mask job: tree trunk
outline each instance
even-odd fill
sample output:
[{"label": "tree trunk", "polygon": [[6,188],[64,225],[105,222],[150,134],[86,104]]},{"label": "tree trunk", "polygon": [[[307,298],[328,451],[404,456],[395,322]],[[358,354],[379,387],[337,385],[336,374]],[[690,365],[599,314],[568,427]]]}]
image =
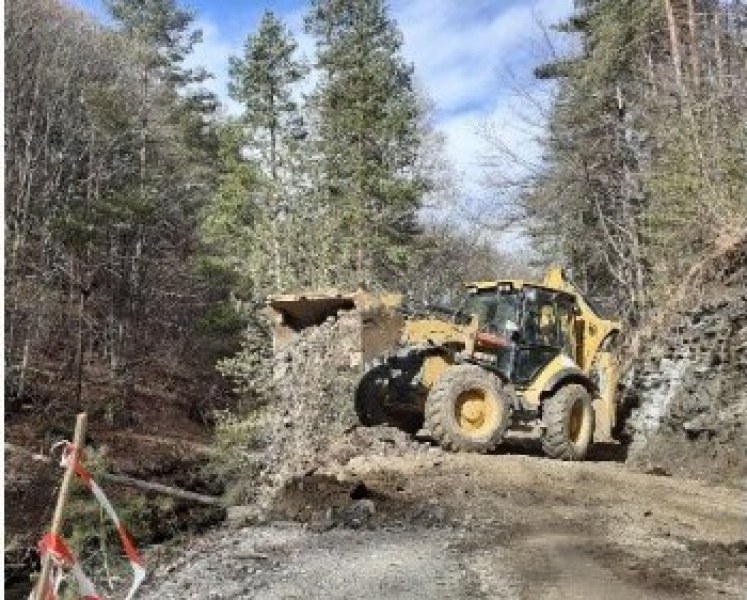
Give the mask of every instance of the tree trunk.
[{"label": "tree trunk", "polygon": [[700,65],[696,17],[694,5],[694,0],[687,0],[688,21],[689,41],[689,48],[691,68],[692,72],[693,84],[696,90],[700,87]]},{"label": "tree trunk", "polygon": [[716,80],[719,93],[722,93],[724,89],[724,65],[721,44],[721,34],[720,9],[718,8],[714,10],[713,19],[714,54],[716,70]]},{"label": "tree trunk", "polygon": [[681,57],[681,53],[677,22],[673,10],[671,0],[664,0],[664,3],[670,40],[671,54],[674,76],[677,88],[681,95],[684,95],[684,90],[682,78]]}]

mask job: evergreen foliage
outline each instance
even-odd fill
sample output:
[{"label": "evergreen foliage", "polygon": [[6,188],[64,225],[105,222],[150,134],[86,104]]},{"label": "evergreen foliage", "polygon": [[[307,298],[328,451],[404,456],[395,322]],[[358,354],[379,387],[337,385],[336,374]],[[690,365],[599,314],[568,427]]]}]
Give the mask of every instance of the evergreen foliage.
[{"label": "evergreen foliage", "polygon": [[578,282],[591,294],[619,306],[631,321],[639,318],[691,267],[693,257],[712,250],[720,237],[743,224],[747,215],[747,188],[745,180],[745,65],[735,58],[744,54],[744,8],[738,3],[592,0],[578,4],[576,15],[559,29],[581,37],[581,52],[539,67],[537,77],[557,79],[558,92],[552,107],[545,147],[545,167],[532,183],[531,190],[520,199],[532,236],[548,257],[554,256],[572,268]]},{"label": "evergreen foliage", "polygon": [[391,281],[407,261],[407,250],[417,234],[416,215],[429,181],[417,168],[422,141],[420,106],[413,84],[413,69],[402,57],[402,37],[383,0],[364,0],[352,3],[341,0],[313,0],[306,27],[317,39],[317,65],[322,77],[311,102],[315,110],[315,140],[321,163],[318,197],[327,207],[329,216],[336,225],[339,263],[344,270],[334,277],[341,283],[362,283],[373,284]]},{"label": "evergreen foliage", "polygon": [[[234,201],[249,207],[252,221],[243,233],[245,247],[241,257],[245,279],[257,296],[299,285],[299,262],[305,262],[298,252],[303,220],[301,154],[306,133],[297,100],[297,86],[308,70],[296,56],[297,45],[290,32],[271,12],[266,12],[261,20],[258,31],[247,39],[243,58],[231,58],[231,81],[229,89],[231,96],[242,104],[243,112],[237,125],[237,146],[233,148],[235,162],[232,168],[241,172],[250,161],[257,175],[252,188],[238,186],[227,193],[234,195]],[[228,192],[222,186],[221,193]]]}]

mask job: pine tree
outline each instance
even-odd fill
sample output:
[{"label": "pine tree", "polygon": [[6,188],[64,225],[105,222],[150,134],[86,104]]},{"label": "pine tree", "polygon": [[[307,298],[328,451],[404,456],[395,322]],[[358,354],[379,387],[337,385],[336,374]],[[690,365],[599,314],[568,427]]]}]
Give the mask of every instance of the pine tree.
[{"label": "pine tree", "polygon": [[192,12],[179,8],[175,0],[106,0],[106,5],[112,17],[128,38],[140,43],[141,60],[152,76],[156,76],[162,82],[168,82],[177,86],[202,81],[208,76],[204,70],[185,68],[183,64],[195,45],[202,40],[202,31],[193,27],[194,16]]},{"label": "pine tree", "polygon": [[242,124],[244,145],[261,176],[252,189],[244,191],[243,202],[252,206],[253,227],[246,232],[251,241],[249,255],[245,257],[245,263],[257,292],[277,291],[298,283],[295,275],[296,251],[299,232],[297,226],[300,167],[299,143],[305,136],[301,114],[295,98],[297,85],[305,75],[307,68],[295,57],[297,44],[288,30],[271,12],[265,12],[257,32],[247,38],[243,56],[231,58],[229,91],[232,97],[243,104]]},{"label": "pine tree", "polygon": [[305,67],[295,56],[297,45],[291,34],[272,12],[267,11],[263,16],[256,35],[250,35],[246,42],[243,58],[230,58],[230,77],[229,92],[232,98],[242,103],[244,110],[242,120],[247,126],[248,144],[254,146],[261,154],[260,164],[273,181],[279,181],[283,164],[282,146],[294,137],[302,134],[299,110],[294,95],[294,88],[306,73]]},{"label": "pine tree", "polygon": [[[135,333],[136,325],[150,309],[150,303],[164,292],[168,280],[157,274],[163,257],[179,251],[184,257],[192,253],[196,238],[196,218],[212,184],[213,161],[218,144],[209,118],[216,105],[213,95],[194,87],[208,77],[204,70],[184,67],[185,61],[201,37],[201,32],[194,28],[194,15],[178,6],[175,0],[108,0],[107,5],[121,35],[133,50],[135,76],[138,86],[133,92],[139,101],[134,122],[128,129],[137,158],[137,170],[118,202],[129,211],[130,217],[117,225],[112,233],[112,255],[116,281],[112,303],[113,350],[112,370],[123,383],[124,397],[128,397],[133,385],[130,366],[142,341]],[[169,273],[173,283],[179,286],[192,276],[189,265],[183,262],[180,269]]]},{"label": "pine tree", "polygon": [[[244,266],[247,260],[251,260],[252,230],[255,224],[255,211],[251,199],[251,191],[259,186],[260,175],[257,168],[243,157],[242,152],[245,142],[243,128],[240,123],[230,121],[221,125],[219,130],[218,177],[217,191],[203,209],[200,218],[201,240],[206,251],[208,261],[237,277],[244,273]],[[247,288],[248,282],[239,281],[238,288]]]},{"label": "pine tree", "polygon": [[413,84],[413,68],[402,57],[402,36],[389,14],[385,0],[313,0],[306,29],[316,37],[318,56],[316,65],[321,74],[321,80],[312,100],[320,159],[319,202],[328,208],[327,219],[336,225],[336,247],[341,267],[333,276],[340,283],[380,283],[393,278],[406,261],[407,249],[417,232],[416,215],[428,183],[416,167],[421,143],[419,104]]},{"label": "pine tree", "polygon": [[640,174],[644,151],[641,145],[641,115],[639,101],[642,87],[638,76],[641,63],[645,60],[644,45],[653,19],[651,2],[647,0],[612,2],[594,0],[580,4],[577,14],[561,29],[582,36],[582,52],[578,56],[544,65],[537,70],[537,77],[559,79],[558,93],[548,126],[545,169],[523,201],[533,222],[530,231],[548,255],[556,257],[573,269],[576,280],[590,295],[613,300],[635,317],[644,301],[643,259],[641,233],[641,215],[647,201]]}]

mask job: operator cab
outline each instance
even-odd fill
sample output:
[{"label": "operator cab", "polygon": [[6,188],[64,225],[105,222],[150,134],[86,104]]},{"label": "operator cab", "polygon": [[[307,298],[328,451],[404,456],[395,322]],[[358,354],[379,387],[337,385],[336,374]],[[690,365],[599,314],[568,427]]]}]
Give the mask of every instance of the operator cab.
[{"label": "operator cab", "polygon": [[559,355],[565,355],[572,363],[577,363],[577,347],[575,340],[574,318],[577,311],[574,297],[564,292],[536,285],[516,285],[511,282],[499,282],[490,286],[483,284],[471,286],[459,313],[477,318],[478,330],[476,338],[474,360],[495,371],[504,379],[510,381],[520,387],[528,385],[544,367]]}]

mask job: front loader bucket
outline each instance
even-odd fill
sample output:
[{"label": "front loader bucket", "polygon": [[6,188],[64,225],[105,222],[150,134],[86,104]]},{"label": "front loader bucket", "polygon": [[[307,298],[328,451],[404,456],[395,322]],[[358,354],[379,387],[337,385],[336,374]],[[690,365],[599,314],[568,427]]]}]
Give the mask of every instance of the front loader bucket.
[{"label": "front loader bucket", "polygon": [[386,295],[376,296],[366,292],[340,293],[333,291],[279,295],[270,297],[267,303],[272,319],[273,347],[276,353],[293,343],[296,335],[306,329],[321,325],[330,318],[335,319],[339,318],[354,319],[358,325],[353,329],[357,338],[352,345],[356,349],[351,355],[350,360],[351,368],[369,363],[373,358],[385,354],[395,347],[401,338],[404,327],[404,317],[397,309],[400,303],[400,297],[396,295]]},{"label": "front loader bucket", "polygon": [[312,295],[287,295],[270,297],[268,304],[275,314],[281,317],[283,325],[294,330],[299,330],[322,324],[327,318],[336,316],[340,310],[352,310],[356,306],[352,295],[337,294],[333,295],[316,294]]}]

